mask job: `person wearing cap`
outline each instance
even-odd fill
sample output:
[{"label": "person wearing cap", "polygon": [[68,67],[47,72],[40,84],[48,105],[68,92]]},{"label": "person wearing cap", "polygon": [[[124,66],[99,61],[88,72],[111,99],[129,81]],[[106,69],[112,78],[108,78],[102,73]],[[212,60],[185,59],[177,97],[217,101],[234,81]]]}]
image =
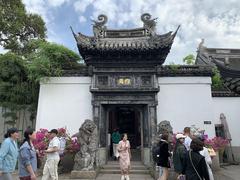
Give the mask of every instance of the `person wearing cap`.
[{"label": "person wearing cap", "polygon": [[184,144],[184,142],[185,138],[187,137],[182,134],[177,134],[176,137],[176,144],[174,148],[173,155],[173,159],[174,169],[177,174],[178,178],[182,173],[183,175],[184,163],[185,158],[187,151],[187,150]]},{"label": "person wearing cap", "polygon": [[47,159],[46,162],[44,166],[42,180],[50,180],[48,179],[54,180],[58,180],[58,174],[57,169],[58,171],[58,165],[60,158],[59,154],[60,146],[60,142],[58,136],[57,138],[58,131],[57,129],[53,129],[49,132],[50,134],[51,141],[49,143],[48,149],[44,151],[47,155]]},{"label": "person wearing cap", "polygon": [[8,129],[6,134],[4,135],[5,139],[2,144],[0,150],[0,180],[13,180],[12,173],[15,169],[18,157],[18,147],[16,142],[19,137],[19,134],[17,129],[15,128],[12,128]]}]

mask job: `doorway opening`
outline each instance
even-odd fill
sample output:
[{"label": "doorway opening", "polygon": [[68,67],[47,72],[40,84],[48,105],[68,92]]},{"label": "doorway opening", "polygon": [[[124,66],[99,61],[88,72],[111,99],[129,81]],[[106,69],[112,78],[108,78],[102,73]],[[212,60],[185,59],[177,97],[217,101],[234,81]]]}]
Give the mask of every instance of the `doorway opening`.
[{"label": "doorway opening", "polygon": [[[109,124],[108,133],[110,135],[113,133],[114,129],[118,129],[121,136],[121,138],[124,133],[127,133],[128,137],[129,142],[130,140],[131,150],[132,160],[136,161],[140,161],[141,159],[141,130],[141,112],[139,109],[132,106],[115,106],[110,108],[109,107],[108,116],[108,120]],[[110,159],[112,159],[113,158],[112,141],[110,136],[109,138],[110,146],[109,151]]]}]

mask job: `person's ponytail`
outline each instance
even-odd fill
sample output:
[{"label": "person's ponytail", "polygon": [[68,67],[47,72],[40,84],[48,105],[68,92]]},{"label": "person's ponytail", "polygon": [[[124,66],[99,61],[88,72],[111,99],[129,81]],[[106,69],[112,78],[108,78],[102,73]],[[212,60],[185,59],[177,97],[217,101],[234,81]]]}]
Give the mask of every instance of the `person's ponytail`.
[{"label": "person's ponytail", "polygon": [[8,138],[10,136],[8,132],[4,134],[4,138]]}]

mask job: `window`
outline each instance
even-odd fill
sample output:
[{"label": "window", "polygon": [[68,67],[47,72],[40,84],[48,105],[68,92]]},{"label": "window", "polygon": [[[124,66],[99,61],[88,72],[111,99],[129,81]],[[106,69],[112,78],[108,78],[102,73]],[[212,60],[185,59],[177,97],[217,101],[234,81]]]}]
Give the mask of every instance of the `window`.
[{"label": "window", "polygon": [[108,76],[98,76],[98,85],[101,86],[107,86],[108,84]]}]

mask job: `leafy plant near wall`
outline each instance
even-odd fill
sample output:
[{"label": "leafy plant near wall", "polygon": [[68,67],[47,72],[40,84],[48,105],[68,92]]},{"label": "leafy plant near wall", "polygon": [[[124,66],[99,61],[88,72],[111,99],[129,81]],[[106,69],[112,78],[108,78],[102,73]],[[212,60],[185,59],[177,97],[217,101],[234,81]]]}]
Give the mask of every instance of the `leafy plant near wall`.
[{"label": "leafy plant near wall", "polygon": [[170,70],[174,71],[174,72],[178,70],[180,66],[179,64],[174,64],[176,63],[172,62],[167,66],[171,69]]},{"label": "leafy plant near wall", "polygon": [[212,88],[215,89],[222,89],[224,87],[223,83],[223,79],[222,81],[221,76],[219,70],[218,71],[217,67],[215,67],[211,70],[213,71],[212,82]]}]

